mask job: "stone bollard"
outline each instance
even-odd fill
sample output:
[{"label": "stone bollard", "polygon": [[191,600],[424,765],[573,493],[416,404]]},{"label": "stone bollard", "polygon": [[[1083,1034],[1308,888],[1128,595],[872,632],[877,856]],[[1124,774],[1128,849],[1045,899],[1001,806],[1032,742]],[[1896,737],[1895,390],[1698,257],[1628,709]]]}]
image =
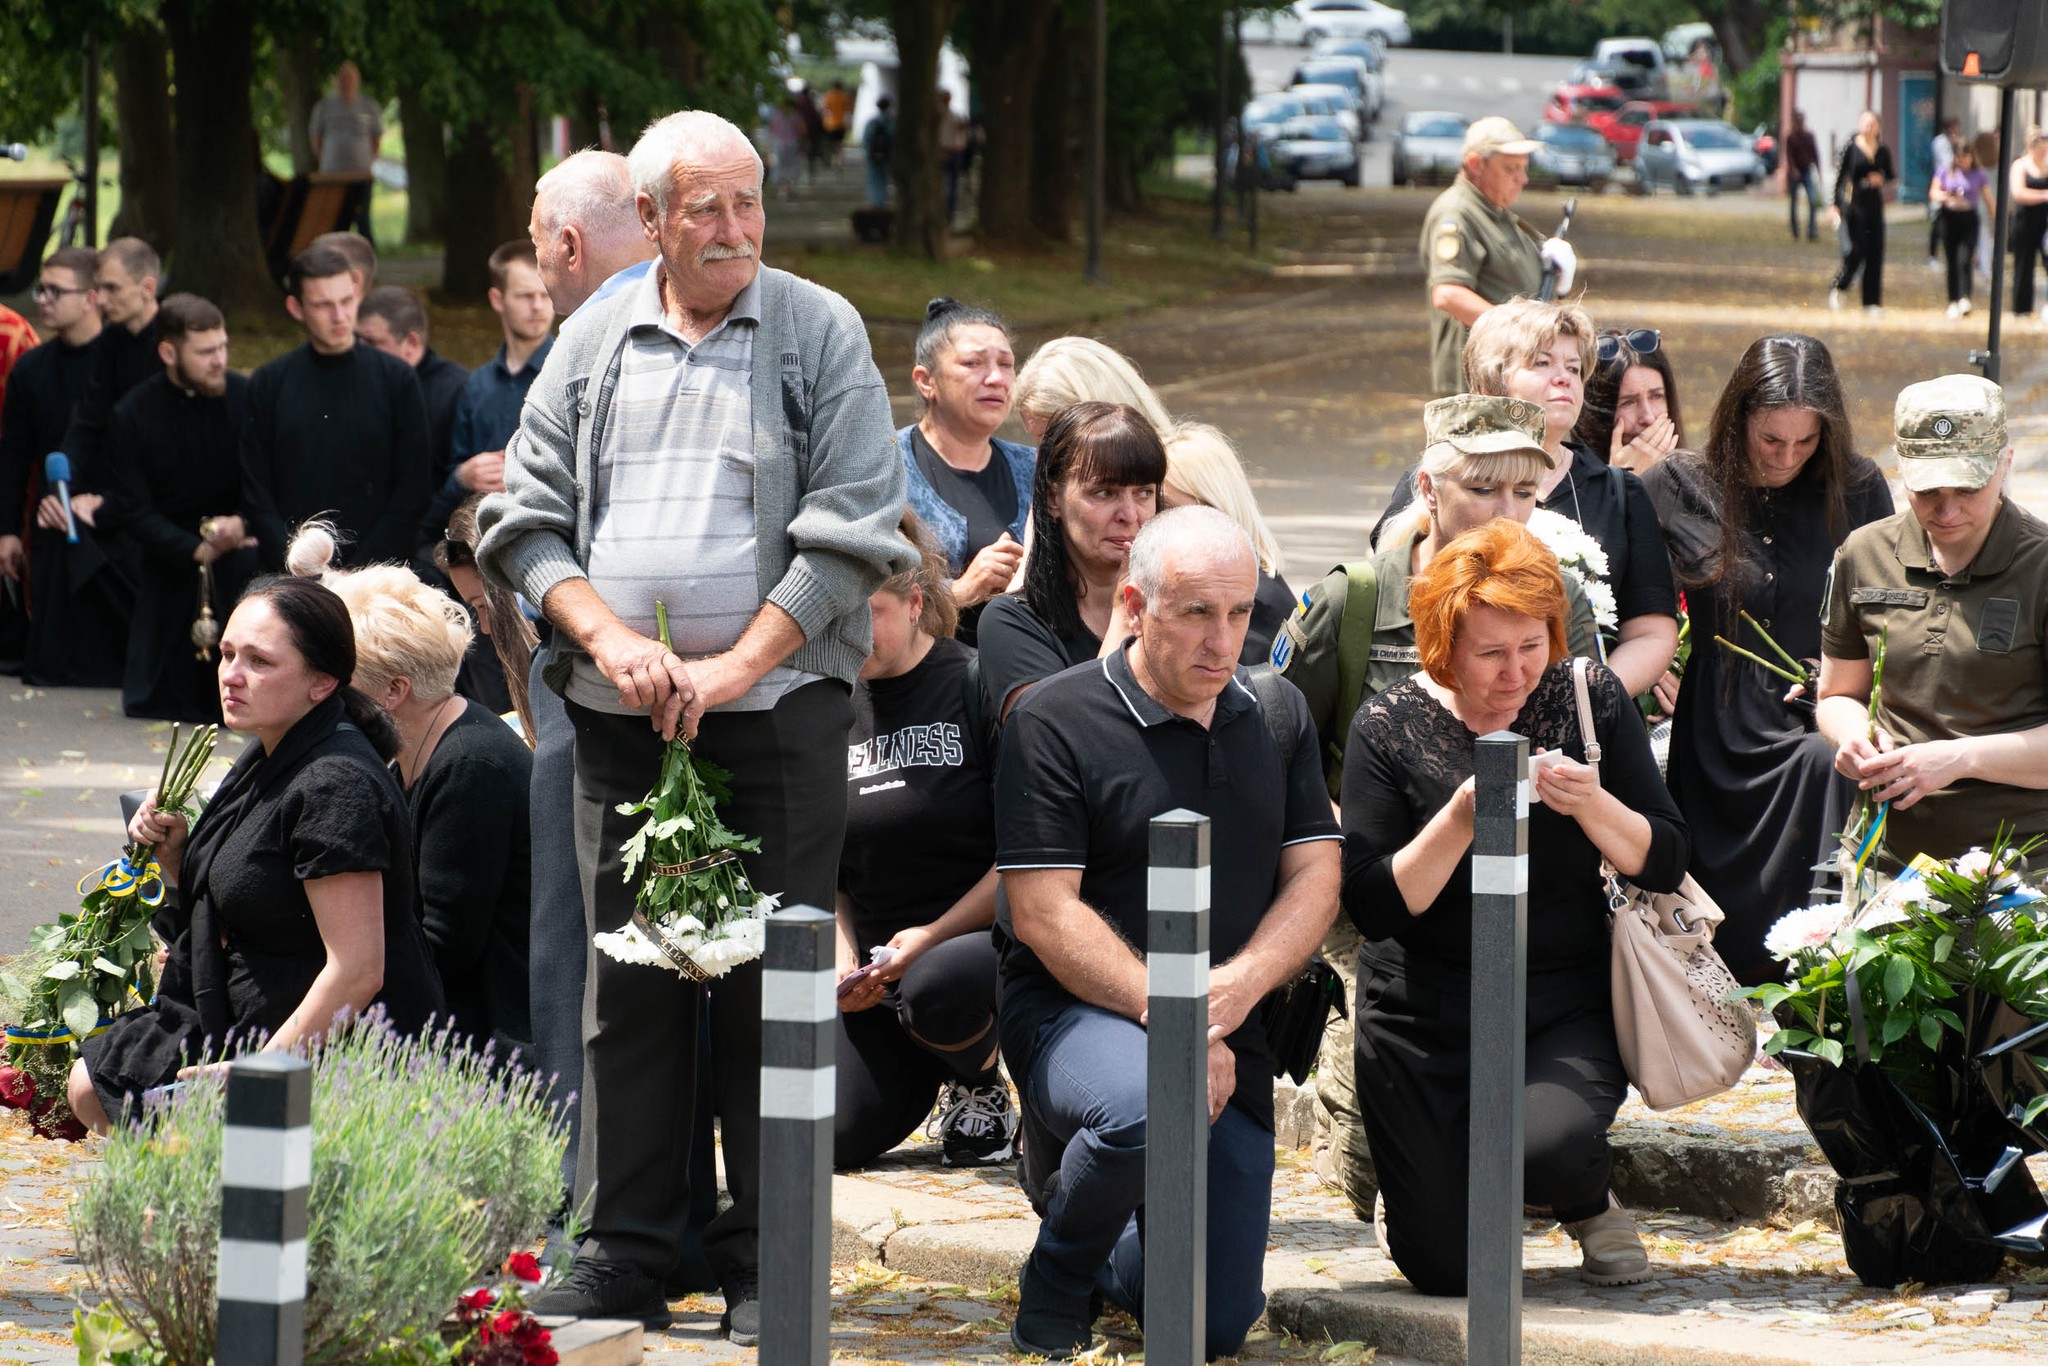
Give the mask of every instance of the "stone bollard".
[{"label": "stone bollard", "polygon": [[310,1103],[312,1068],[306,1060],[279,1053],[258,1053],[235,1060],[229,1068],[222,1145],[222,1203],[217,1283],[217,1338],[215,1360],[219,1366],[296,1366],[303,1360],[307,1249],[307,1204],[311,1159]]},{"label": "stone bollard", "polygon": [[1495,1366],[1519,1366],[1521,1359],[1524,1095],[1526,1048],[1529,747],[1526,738],[1501,730],[1476,740],[1476,784],[1472,864],[1471,1027],[1468,1249],[1468,1360]]},{"label": "stone bollard", "polygon": [[1208,816],[1177,809],[1151,820],[1149,838],[1147,957],[1148,990],[1145,1215],[1145,1329],[1147,1361],[1159,1366],[1201,1366],[1206,1347],[1206,1194],[1209,1128],[1207,1053],[1211,887],[1211,824]]},{"label": "stone bollard", "polygon": [[768,920],[762,983],[761,1170],[764,1177],[761,1201],[760,1262],[761,1324],[759,1355],[760,1366],[824,1366],[828,1358],[831,1232],[831,1165],[834,1133],[836,1020],[834,918],[808,906],[773,913]]}]

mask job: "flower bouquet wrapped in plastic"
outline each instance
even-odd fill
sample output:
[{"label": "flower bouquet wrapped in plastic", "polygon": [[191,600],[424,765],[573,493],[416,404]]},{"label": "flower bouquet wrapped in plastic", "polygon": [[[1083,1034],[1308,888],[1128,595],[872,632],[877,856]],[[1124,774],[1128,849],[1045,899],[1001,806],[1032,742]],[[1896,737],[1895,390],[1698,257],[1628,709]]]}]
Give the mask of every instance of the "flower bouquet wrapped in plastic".
[{"label": "flower bouquet wrapped in plastic", "polygon": [[[759,842],[728,829],[718,811],[719,804],[730,801],[730,773],[695,755],[680,733],[668,743],[655,787],[639,802],[619,805],[620,815],[646,814],[645,824],[621,846],[626,881],[639,877],[634,914],[621,930],[596,934],[595,946],[618,961],[671,968],[692,981],[707,982],[763,953],[766,914],[777,906],[777,897],[758,895],[748,881],[738,854],[758,850]],[[671,646],[665,604],[655,603],[661,641]]]},{"label": "flower bouquet wrapped in plastic", "polygon": [[[28,1110],[38,1133],[75,1140],[84,1134],[65,1101],[65,1082],[82,1041],[107,1028],[113,1016],[153,998],[156,948],[149,924],[167,889],[152,846],[130,843],[119,858],[88,874],[79,882],[80,908],[30,932],[28,952],[11,966],[5,992],[18,1022],[6,1030],[5,1066],[0,1066],[0,1105]],[[157,809],[195,815],[193,793],[216,745],[217,727],[197,727],[181,747],[175,727],[155,797]]]}]

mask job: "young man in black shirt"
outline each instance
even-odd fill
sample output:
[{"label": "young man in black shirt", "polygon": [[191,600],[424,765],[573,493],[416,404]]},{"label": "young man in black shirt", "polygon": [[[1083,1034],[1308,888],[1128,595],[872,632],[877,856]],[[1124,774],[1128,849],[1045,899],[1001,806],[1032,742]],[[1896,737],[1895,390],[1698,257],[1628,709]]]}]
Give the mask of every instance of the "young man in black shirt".
[{"label": "young man in black shirt", "polygon": [[1211,508],[1184,508],[1154,518],[1133,543],[1125,605],[1136,631],[1124,652],[1066,670],[1030,690],[1004,726],[996,792],[998,859],[1010,908],[999,1022],[1002,1049],[1030,1113],[1067,1151],[1022,1280],[1013,1342],[1019,1350],[1064,1359],[1088,1347],[1096,1289],[1130,1310],[1142,1306],[1143,1250],[1135,1219],[1143,1198],[1146,1041],[1138,1020],[1146,1006],[1148,822],[1180,807],[1210,816],[1218,833],[1212,870],[1210,1045],[1208,1356],[1233,1355],[1264,1307],[1262,1278],[1273,1174],[1272,1057],[1256,1011],[1261,999],[1300,971],[1333,922],[1340,884],[1338,831],[1323,787],[1313,726],[1298,692],[1282,683],[1289,716],[1268,719],[1236,666],[1257,589],[1257,557],[1241,528]]},{"label": "young man in black shirt", "polygon": [[432,473],[426,412],[418,380],[406,363],[358,342],[355,331],[358,303],[349,261],[337,249],[314,247],[294,258],[288,273],[287,311],[306,328],[308,343],[263,365],[251,377],[242,448],[245,499],[253,532],[265,563],[278,567],[293,530],[311,517],[331,517],[343,535],[342,553],[349,565],[410,560]]}]

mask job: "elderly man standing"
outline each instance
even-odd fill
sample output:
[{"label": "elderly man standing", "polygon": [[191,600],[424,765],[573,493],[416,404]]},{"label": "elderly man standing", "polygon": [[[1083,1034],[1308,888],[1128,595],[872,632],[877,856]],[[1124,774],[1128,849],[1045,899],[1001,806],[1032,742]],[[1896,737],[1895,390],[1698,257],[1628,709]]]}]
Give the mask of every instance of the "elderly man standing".
[{"label": "elderly man standing", "polygon": [[529,228],[538,268],[557,315],[565,316],[642,278],[651,267],[656,253],[641,225],[633,179],[625,157],[591,148],[569,156],[537,181]]},{"label": "elderly man standing", "polygon": [[1340,885],[1338,829],[1323,787],[1314,728],[1299,692],[1277,677],[1261,702],[1237,664],[1257,588],[1257,560],[1246,534],[1225,514],[1199,506],[1159,514],[1132,543],[1123,606],[1135,629],[1124,650],[1058,674],[1029,691],[1005,723],[996,792],[998,862],[1011,913],[1002,965],[1001,1045],[1035,1128],[1063,1150],[1056,1176],[1032,1193],[1045,1215],[1023,1273],[1012,1341],[1019,1351],[1065,1360],[1089,1346],[1098,1290],[1134,1313],[1143,1307],[1142,1206],[1147,1082],[1145,1045],[1148,832],[1152,818],[1181,806],[1209,816],[1215,825],[1210,987],[1207,1356],[1234,1355],[1264,1307],[1262,1283],[1274,1165],[1272,1056],[1256,1009],[1264,996],[1299,973],[1333,923]]},{"label": "elderly man standing", "polygon": [[1420,237],[1420,251],[1431,308],[1431,381],[1437,395],[1451,395],[1463,389],[1461,359],[1470,326],[1489,308],[1518,296],[1535,297],[1541,288],[1547,265],[1558,271],[1557,294],[1567,294],[1575,276],[1576,256],[1563,239],[1548,239],[1512,211],[1526,185],[1528,156],[1540,146],[1503,116],[1489,116],[1474,121],[1465,132],[1461,173],[1429,208]]},{"label": "elderly man standing", "polygon": [[[634,905],[619,851],[638,823],[617,811],[653,785],[668,736],[693,733],[697,753],[734,774],[728,822],[763,845],[745,860],[750,883],[790,904],[832,905],[845,818],[844,749],[852,718],[850,686],[871,646],[867,596],[914,557],[895,529],[905,494],[887,398],[858,314],[840,297],[757,261],[764,228],[761,160],[742,130],[709,112],[683,111],[652,124],[629,157],[643,229],[659,259],[642,280],[578,311],[564,327],[506,455],[507,490],[484,503],[480,558],[487,571],[540,605],[555,631],[549,683],[563,691],[574,732],[575,826],[589,932],[620,929]],[[591,951],[585,1007],[585,1077],[578,1180],[590,1223],[567,1284],[536,1298],[537,1312],[668,1322],[662,1282],[677,1257],[689,1194],[686,1170],[703,988],[665,970],[617,962]],[[709,989],[727,1181],[734,1203],[708,1228],[705,1249],[726,1294],[721,1330],[742,1346],[758,1336],[760,966],[738,966]],[[675,653],[653,638],[657,599],[670,606]]]}]

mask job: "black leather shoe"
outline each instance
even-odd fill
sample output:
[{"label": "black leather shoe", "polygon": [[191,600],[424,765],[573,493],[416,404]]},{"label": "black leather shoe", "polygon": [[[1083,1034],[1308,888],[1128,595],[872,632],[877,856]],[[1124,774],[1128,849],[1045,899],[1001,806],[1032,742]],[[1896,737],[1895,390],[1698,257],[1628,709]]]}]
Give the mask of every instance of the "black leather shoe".
[{"label": "black leather shoe", "polygon": [[1034,1258],[1026,1261],[1020,1275],[1020,1302],[1011,1333],[1012,1346],[1020,1353],[1043,1356],[1050,1361],[1066,1361],[1090,1347],[1097,1306],[1093,1295],[1072,1296],[1053,1288],[1037,1272]]},{"label": "black leather shoe", "polygon": [[632,1265],[578,1256],[565,1282],[541,1292],[529,1304],[532,1314],[590,1319],[633,1319],[652,1329],[668,1328],[672,1319],[659,1281]]}]

